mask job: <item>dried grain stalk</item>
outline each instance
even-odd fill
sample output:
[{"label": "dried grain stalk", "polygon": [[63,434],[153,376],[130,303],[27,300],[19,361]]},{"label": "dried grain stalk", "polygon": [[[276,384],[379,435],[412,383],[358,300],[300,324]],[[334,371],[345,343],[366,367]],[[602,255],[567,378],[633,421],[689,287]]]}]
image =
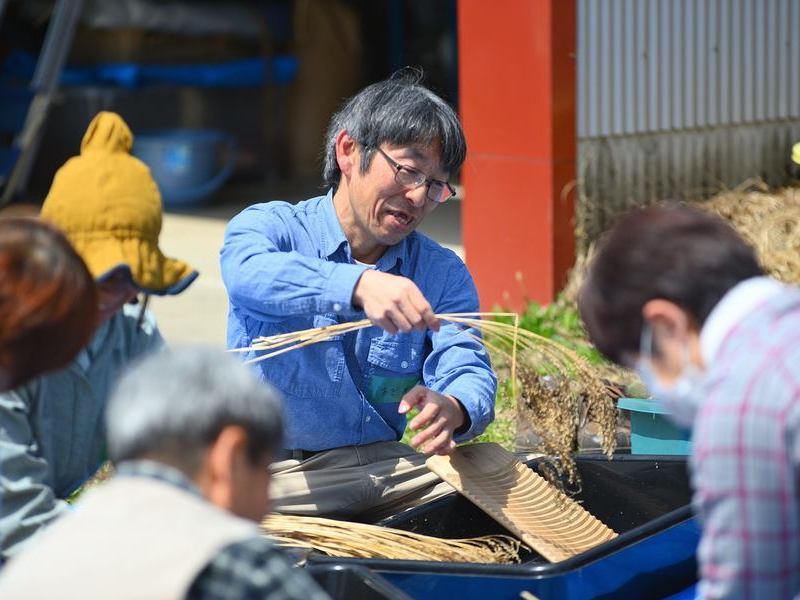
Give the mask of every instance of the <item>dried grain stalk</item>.
[{"label": "dried grain stalk", "polygon": [[262,528],[267,535],[281,545],[289,547],[312,549],[334,557],[373,558],[480,563],[518,563],[520,549],[526,548],[521,542],[507,535],[496,535],[462,539],[443,539],[380,526],[313,517],[272,514],[262,522]]},{"label": "dried grain stalk", "polygon": [[483,321],[481,326],[485,344],[492,354],[496,369],[511,364],[514,382],[514,394],[520,419],[524,419],[541,440],[541,450],[550,460],[543,465],[543,474],[553,483],[560,486],[561,476],[565,475],[569,485],[578,486],[579,481],[574,459],[580,427],[587,422],[597,422],[600,428],[602,450],[610,457],[616,446],[617,411],[614,401],[620,394],[619,390],[605,381],[603,372],[568,347],[530,331],[503,323]]}]

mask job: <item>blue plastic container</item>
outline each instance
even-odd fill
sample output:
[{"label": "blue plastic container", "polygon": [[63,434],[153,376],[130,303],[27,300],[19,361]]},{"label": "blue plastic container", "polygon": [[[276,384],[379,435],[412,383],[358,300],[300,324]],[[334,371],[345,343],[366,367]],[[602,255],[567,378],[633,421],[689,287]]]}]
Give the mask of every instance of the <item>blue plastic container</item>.
[{"label": "blue plastic container", "polygon": [[668,455],[687,455],[691,453],[690,432],[675,425],[668,417],[668,412],[658,402],[649,399],[629,398],[619,398],[618,403],[618,408],[630,411],[631,423],[631,454]]},{"label": "blue plastic container", "polygon": [[140,134],[135,135],[133,154],[147,164],[160,189],[165,207],[183,207],[203,204],[220,188],[232,173],[235,162],[235,142],[232,136],[218,130],[190,129],[174,129]]}]

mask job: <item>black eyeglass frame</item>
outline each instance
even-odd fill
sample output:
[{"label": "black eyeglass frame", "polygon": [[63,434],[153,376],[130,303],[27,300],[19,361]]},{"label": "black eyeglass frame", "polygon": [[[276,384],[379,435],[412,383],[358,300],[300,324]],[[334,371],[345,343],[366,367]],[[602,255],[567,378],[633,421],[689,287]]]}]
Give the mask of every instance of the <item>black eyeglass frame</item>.
[{"label": "black eyeglass frame", "polygon": [[[456,192],[452,185],[448,182],[428,177],[425,173],[415,168],[400,164],[393,159],[384,151],[379,147],[374,148],[380,153],[395,170],[395,181],[404,188],[409,190],[416,189],[423,185],[427,185],[426,196],[427,199],[438,204],[443,203],[455,196]],[[442,186],[442,190],[447,189],[450,195],[441,200],[431,197],[431,187],[434,183]],[[399,179],[401,172],[405,172],[416,176],[414,182],[405,183]]]}]

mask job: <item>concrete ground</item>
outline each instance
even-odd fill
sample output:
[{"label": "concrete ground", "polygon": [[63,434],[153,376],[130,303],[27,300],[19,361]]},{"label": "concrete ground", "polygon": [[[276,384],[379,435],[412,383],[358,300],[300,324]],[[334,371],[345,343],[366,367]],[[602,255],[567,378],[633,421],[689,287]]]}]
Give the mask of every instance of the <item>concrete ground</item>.
[{"label": "concrete ground", "polygon": [[[186,291],[176,297],[152,297],[150,305],[157,318],[162,334],[170,344],[202,344],[224,347],[226,330],[227,298],[221,278],[218,258],[225,228],[229,220],[248,205],[263,201],[264,195],[245,194],[187,212],[165,212],[160,244],[166,255],[186,261],[200,272],[200,276]],[[419,229],[463,257],[461,238],[460,200],[455,200],[436,208]],[[306,196],[310,197],[319,193],[309,186]],[[291,198],[293,194],[282,194],[280,198]],[[295,199],[302,198],[295,193]]]}]

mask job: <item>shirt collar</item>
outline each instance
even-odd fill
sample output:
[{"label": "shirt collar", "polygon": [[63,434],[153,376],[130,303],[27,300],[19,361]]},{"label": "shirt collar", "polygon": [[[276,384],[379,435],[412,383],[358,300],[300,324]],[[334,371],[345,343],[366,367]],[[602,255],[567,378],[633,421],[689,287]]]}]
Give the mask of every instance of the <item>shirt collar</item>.
[{"label": "shirt collar", "polygon": [[726,293],[713,309],[701,329],[700,340],[701,355],[705,364],[710,365],[713,361],[726,337],[742,319],[782,291],[786,289],[785,285],[771,278],[763,276],[748,279],[739,283]]},{"label": "shirt collar", "polygon": [[162,463],[150,460],[132,460],[122,462],[116,467],[116,476],[146,477],[164,482],[199,496],[202,496],[201,492],[189,478],[176,468],[168,466]]},{"label": "shirt collar", "polygon": [[111,321],[118,318],[116,313],[105,321],[97,328],[88,344],[80,351],[71,365],[72,368],[76,368],[84,374],[88,373],[91,368],[94,357],[98,355],[103,349],[106,344],[106,339],[111,333]]},{"label": "shirt collar", "polygon": [[347,243],[347,239],[337,216],[333,201],[333,189],[331,188],[322,201],[323,206],[322,215],[322,236],[321,245],[324,257],[328,258],[335,254],[343,244]]},{"label": "shirt collar", "polygon": [[[321,248],[325,258],[330,258],[346,243],[348,251],[348,258],[352,257],[349,244],[335,210],[333,199],[333,189],[331,188],[323,199],[322,220],[322,233]],[[398,262],[402,263],[407,261],[409,250],[408,240],[416,233],[412,232],[409,236],[397,244],[390,246],[377,262],[377,269],[383,271],[390,271]]]}]

